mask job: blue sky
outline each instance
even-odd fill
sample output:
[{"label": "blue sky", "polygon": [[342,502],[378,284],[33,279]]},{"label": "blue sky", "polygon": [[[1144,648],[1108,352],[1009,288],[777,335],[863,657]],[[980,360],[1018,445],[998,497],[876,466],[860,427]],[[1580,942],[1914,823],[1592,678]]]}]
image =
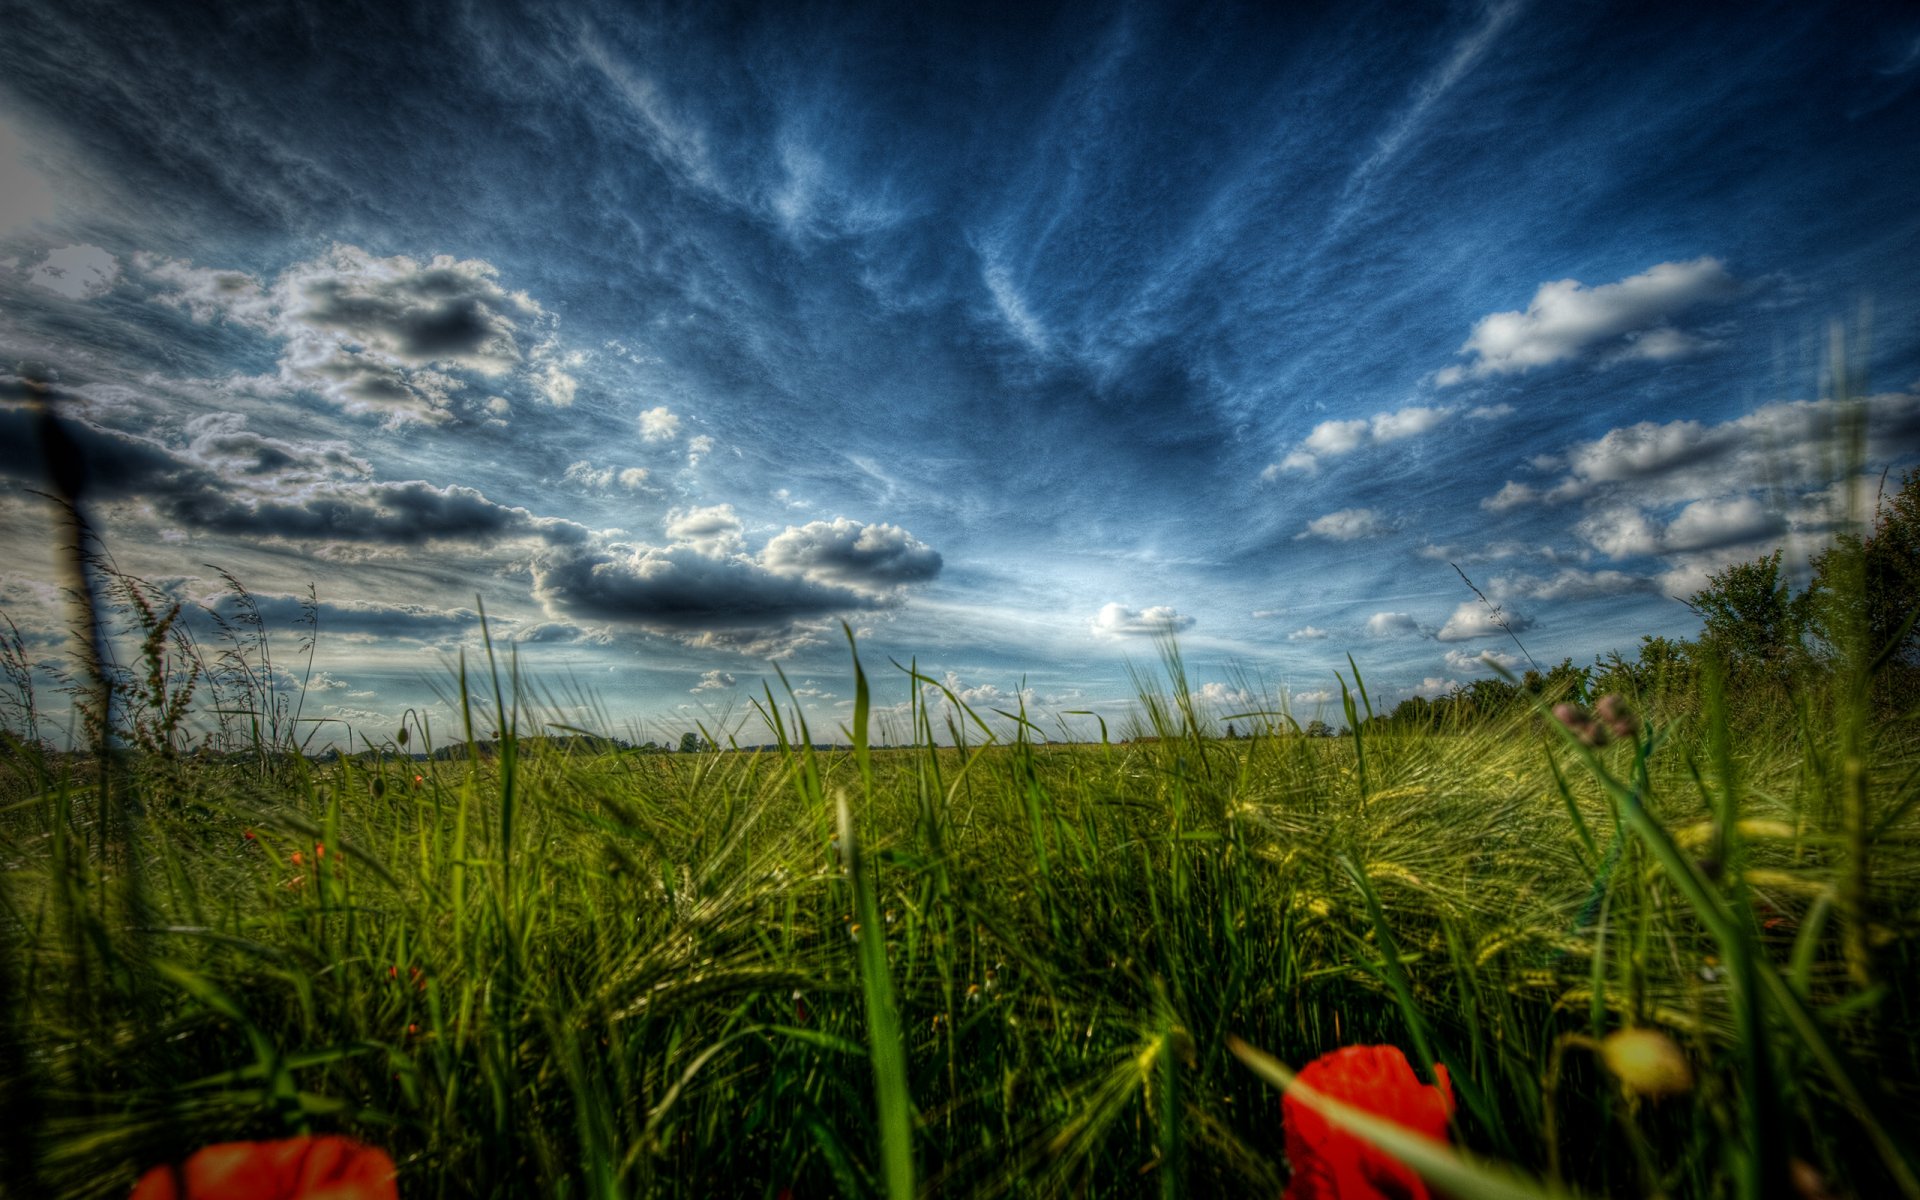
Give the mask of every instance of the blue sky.
[{"label": "blue sky", "polygon": [[845,719],[847,621],[890,704],[907,693],[885,660],[910,660],[987,705],[1119,713],[1155,630],[1173,628],[1214,711],[1246,707],[1249,681],[1311,716],[1353,654],[1378,699],[1439,692],[1522,656],[1449,564],[1474,578],[1537,661],[1579,660],[1698,626],[1681,603],[1713,570],[1781,545],[1800,563],[1830,534],[1849,488],[1830,446],[1829,326],[1841,321],[1866,384],[1867,444],[1856,493],[1920,449],[1920,14],[1905,5],[1006,6],[253,6],[229,16],[161,5],[0,3],[0,22],[0,416],[0,605],[54,656],[59,576],[18,374],[52,371],[100,481],[94,511],[118,566],[192,600],[217,600],[224,566],[289,619],[310,582],[321,597],[320,712],[379,732],[433,697],[483,605],[530,674],[590,690],[617,731],[667,737],[701,714],[739,713],[778,661],[822,728]]}]

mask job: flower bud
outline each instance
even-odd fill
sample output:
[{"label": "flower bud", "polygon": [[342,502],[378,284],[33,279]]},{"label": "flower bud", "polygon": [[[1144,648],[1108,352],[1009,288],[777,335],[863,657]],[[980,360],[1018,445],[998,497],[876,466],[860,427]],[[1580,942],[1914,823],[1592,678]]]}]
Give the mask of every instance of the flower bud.
[{"label": "flower bud", "polygon": [[1681,1048],[1664,1033],[1648,1028],[1628,1028],[1609,1034],[1601,1043],[1601,1056],[1608,1069],[1628,1092],[1643,1097],[1656,1099],[1689,1091],[1693,1082],[1691,1068]]}]

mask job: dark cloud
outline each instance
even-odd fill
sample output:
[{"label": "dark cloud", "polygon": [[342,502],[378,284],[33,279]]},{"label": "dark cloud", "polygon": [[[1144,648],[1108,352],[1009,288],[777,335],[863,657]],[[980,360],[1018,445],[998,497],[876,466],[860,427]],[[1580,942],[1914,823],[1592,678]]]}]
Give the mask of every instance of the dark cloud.
[{"label": "dark cloud", "polygon": [[898,603],[908,585],[929,581],[940,571],[941,556],[902,528],[886,524],[868,525],[843,518],[786,529],[756,554],[746,553],[729,506],[672,512],[665,527],[677,540],[666,546],[615,544],[586,546],[538,557],[533,567],[534,595],[554,616],[628,624],[657,631],[723,637],[758,645],[799,623],[837,613],[886,608]]},{"label": "dark cloud", "polygon": [[865,525],[842,517],[829,522],[817,521],[788,529],[768,542],[763,555],[766,566],[775,571],[802,574],[815,579],[840,582],[856,588],[889,587],[924,582],[938,574],[942,566],[941,555],[899,527],[889,524]]},{"label": "dark cloud", "polygon": [[[459,485],[435,486],[424,481],[372,482],[360,478],[367,466],[335,443],[304,446],[250,434],[234,420],[219,418],[198,422],[194,441],[181,452],[155,441],[106,429],[82,419],[61,422],[89,480],[89,494],[99,499],[143,499],[163,518],[202,531],[303,542],[323,541],[415,546],[444,541],[486,544],[509,537],[533,537],[554,545],[579,544],[588,530],[570,521],[536,516],[525,509],[498,504],[476,489]],[[20,407],[0,406],[0,472],[45,487],[45,468],[32,412]],[[268,469],[269,459],[283,464],[279,471]]]}]

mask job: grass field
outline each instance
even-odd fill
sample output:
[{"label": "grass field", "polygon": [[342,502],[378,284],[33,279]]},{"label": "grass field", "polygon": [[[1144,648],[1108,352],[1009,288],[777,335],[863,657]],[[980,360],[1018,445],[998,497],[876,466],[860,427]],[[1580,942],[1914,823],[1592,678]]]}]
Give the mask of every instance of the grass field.
[{"label": "grass field", "polygon": [[[1276,714],[1237,717],[1240,739],[1216,737],[1226,715],[1197,712],[1172,648],[1142,681],[1135,742],[1059,745],[890,671],[872,682],[889,697],[912,689],[916,748],[867,750],[868,681],[846,731],[800,730],[776,692],[757,707],[787,746],[777,752],[636,753],[553,739],[502,668],[461,682],[471,729],[505,732],[484,754],[422,761],[410,755],[469,735],[411,725],[379,754],[320,763],[288,755],[116,755],[103,782],[97,759],[12,744],[5,761],[0,1152],[15,1195],[123,1196],[140,1170],[210,1142],[342,1130],[393,1153],[404,1196],[1278,1195],[1288,1179],[1277,1091],[1228,1046],[1232,1037],[1294,1068],[1339,1045],[1385,1043],[1450,1069],[1473,1194],[1918,1196],[1920,836],[1914,731],[1839,682],[1759,705],[1704,691],[1637,698],[1640,734],[1591,749],[1537,707],[1455,732],[1384,733],[1353,694],[1359,737],[1307,738]],[[1689,1060],[1692,1088],[1660,1100],[1640,1095],[1603,1065],[1604,1038],[1626,1027],[1660,1030]]]}]

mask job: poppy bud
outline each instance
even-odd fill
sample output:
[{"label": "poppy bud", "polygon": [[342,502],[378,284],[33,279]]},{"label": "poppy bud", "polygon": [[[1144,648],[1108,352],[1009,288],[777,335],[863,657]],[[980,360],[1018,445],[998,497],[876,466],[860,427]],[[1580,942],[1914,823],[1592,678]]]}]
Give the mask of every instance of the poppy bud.
[{"label": "poppy bud", "polygon": [[1678,1045],[1665,1034],[1653,1029],[1632,1028],[1619,1030],[1607,1036],[1601,1043],[1601,1057],[1608,1069],[1628,1092],[1639,1096],[1656,1099],[1689,1091],[1693,1081],[1690,1065]]}]

